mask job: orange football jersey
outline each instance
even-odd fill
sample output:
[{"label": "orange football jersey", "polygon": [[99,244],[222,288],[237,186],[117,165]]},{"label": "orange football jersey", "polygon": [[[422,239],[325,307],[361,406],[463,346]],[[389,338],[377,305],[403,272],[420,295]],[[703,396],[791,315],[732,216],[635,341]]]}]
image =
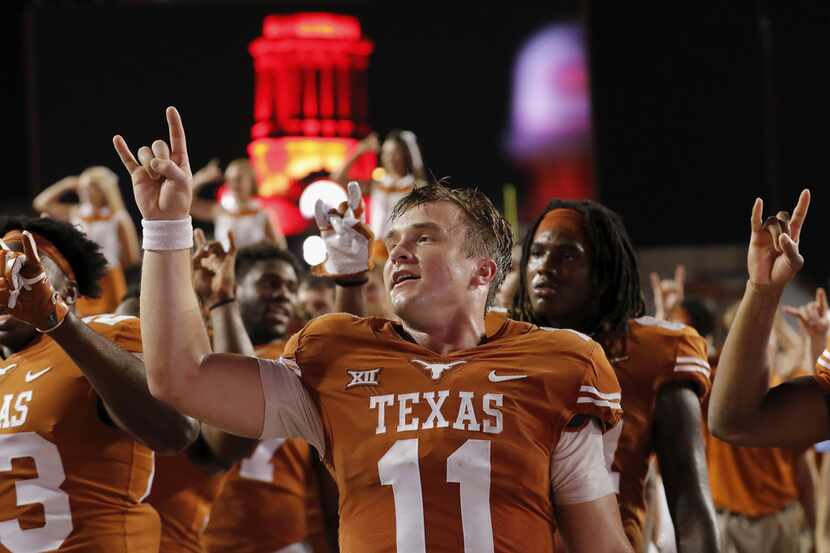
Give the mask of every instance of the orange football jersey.
[{"label": "orange football jersey", "polygon": [[[40,335],[30,346],[4,361],[0,371],[2,403],[0,410],[0,552],[25,553],[44,551],[99,553],[158,552],[160,528],[158,514],[143,501],[149,492],[154,470],[154,453],[118,429],[101,421],[99,398],[82,372],[52,339]],[[133,317],[104,315],[85,319],[92,329],[128,351],[141,352],[139,321]]]},{"label": "orange football jersey", "polygon": [[649,317],[629,321],[629,333],[624,354],[610,359],[622,389],[622,406],[624,413],[622,423],[613,429],[606,438],[606,459],[612,459],[612,475],[619,483],[619,505],[624,528],[636,551],[642,550],[642,531],[645,518],[644,488],[650,457],[654,450],[654,412],[657,393],[664,384],[677,381],[689,382],[701,399],[705,398],[711,386],[705,341],[690,327]]},{"label": "orange football jersey", "polygon": [[600,347],[588,338],[572,331],[546,329],[507,320],[480,345],[441,356],[401,337],[399,324],[381,319],[363,319],[335,313],[315,319],[287,343],[282,362],[297,372],[320,414],[325,438],[325,460],[335,476],[340,494],[340,549],[344,552],[376,553],[473,552],[477,553],[551,551],[554,508],[551,486],[551,458],[566,426],[577,415],[595,416],[606,429],[619,421],[619,385]]},{"label": "orange football jersey", "polygon": [[202,542],[202,535],[206,528],[211,515],[211,509],[215,501],[220,494],[227,473],[210,474],[190,461],[186,452],[171,456],[159,456],[156,460],[156,474],[152,490],[146,501],[155,508],[161,519],[161,553],[202,553],[204,549]]},{"label": "orange football jersey", "polygon": [[[223,491],[214,507],[210,522],[203,538],[207,550],[211,553],[271,553],[292,544],[305,542],[313,545],[313,553],[327,553],[317,478],[313,471],[310,446],[302,439],[272,439],[261,442],[251,456],[237,464],[231,469]],[[277,358],[283,351],[284,342],[277,341],[257,349],[257,356],[265,358]]]}]

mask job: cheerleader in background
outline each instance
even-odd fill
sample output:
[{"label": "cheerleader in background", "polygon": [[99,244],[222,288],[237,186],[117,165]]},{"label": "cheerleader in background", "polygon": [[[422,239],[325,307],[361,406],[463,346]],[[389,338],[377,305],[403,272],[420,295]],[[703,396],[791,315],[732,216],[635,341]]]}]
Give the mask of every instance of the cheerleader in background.
[{"label": "cheerleader in background", "polygon": [[194,220],[214,223],[214,238],[228,248],[228,232],[233,231],[237,247],[243,247],[263,241],[271,242],[284,249],[288,246],[285,237],[273,224],[267,213],[255,198],[257,191],[255,173],[248,159],[240,158],[230,162],[223,175],[217,160],[213,160],[193,175],[194,193],[206,185],[224,180],[228,191],[219,202],[201,199],[195,195],[191,209],[191,215]]},{"label": "cheerleader in background", "polygon": [[[101,281],[102,295],[97,298],[80,297],[77,304],[78,315],[85,316],[114,312],[126,292],[125,269],[140,263],[140,250],[135,226],[124,206],[118,183],[118,176],[107,167],[95,166],[85,170],[78,176],[68,176],[43,190],[33,201],[34,211],[53,218],[70,222],[84,232],[90,239],[98,244],[108,263],[107,271]],[[61,201],[67,192],[74,192],[78,198],[77,204]]]},{"label": "cheerleader in background", "polygon": [[372,256],[376,263],[385,260],[386,254],[382,241],[389,229],[389,217],[395,204],[412,190],[426,184],[425,171],[420,150],[414,133],[406,130],[392,130],[381,145],[377,135],[373,133],[359,142],[355,150],[340,170],[332,174],[331,178],[345,186],[350,179],[348,174],[355,162],[364,154],[370,151],[380,153],[381,176],[369,183],[369,225],[373,232],[376,240],[373,246]]}]

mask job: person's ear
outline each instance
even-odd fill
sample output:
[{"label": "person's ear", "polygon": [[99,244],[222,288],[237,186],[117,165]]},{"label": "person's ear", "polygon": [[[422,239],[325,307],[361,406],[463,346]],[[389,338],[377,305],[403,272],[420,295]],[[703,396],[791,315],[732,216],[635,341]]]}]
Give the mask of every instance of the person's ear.
[{"label": "person's ear", "polygon": [[75,304],[80,296],[77,285],[74,281],[68,281],[65,286],[61,293],[61,295],[66,303],[73,309]]},{"label": "person's ear", "polygon": [[475,273],[473,277],[472,283],[477,286],[489,286],[492,281],[497,277],[498,271],[498,267],[494,260],[490,258],[483,258],[478,262]]}]

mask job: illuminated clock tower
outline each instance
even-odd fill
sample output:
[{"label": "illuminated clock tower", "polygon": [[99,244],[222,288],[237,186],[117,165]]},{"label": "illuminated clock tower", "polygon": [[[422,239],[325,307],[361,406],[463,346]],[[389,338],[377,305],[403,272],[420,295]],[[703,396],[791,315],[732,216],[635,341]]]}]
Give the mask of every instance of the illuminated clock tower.
[{"label": "illuminated clock tower", "polygon": [[[368,90],[367,69],[373,43],[362,36],[359,20],[351,16],[323,13],[301,13],[289,15],[274,15],[265,17],[262,36],[251,42],[249,49],[254,61],[255,76],[254,121],[248,153],[258,178],[260,201],[288,236],[305,231],[310,222],[300,214],[297,202],[304,187],[314,176],[340,169],[359,139],[371,132],[368,123]],[[368,179],[377,161],[372,153],[361,157],[349,173],[355,178]]]}]

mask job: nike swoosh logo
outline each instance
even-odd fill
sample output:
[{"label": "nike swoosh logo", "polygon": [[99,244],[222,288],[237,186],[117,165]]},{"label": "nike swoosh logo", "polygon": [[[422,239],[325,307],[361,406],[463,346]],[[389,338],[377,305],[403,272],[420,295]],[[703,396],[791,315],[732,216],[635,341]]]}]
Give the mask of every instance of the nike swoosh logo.
[{"label": "nike swoosh logo", "polygon": [[11,370],[17,366],[17,364],[13,364],[1,369],[0,370],[0,376],[3,376]]},{"label": "nike swoosh logo", "polygon": [[26,372],[25,379],[26,383],[29,383],[35,380],[47,372],[52,368],[48,367],[38,372],[34,373],[30,371]]},{"label": "nike swoosh logo", "polygon": [[489,382],[502,382],[521,379],[527,378],[528,375],[497,375],[494,369],[489,374]]}]

